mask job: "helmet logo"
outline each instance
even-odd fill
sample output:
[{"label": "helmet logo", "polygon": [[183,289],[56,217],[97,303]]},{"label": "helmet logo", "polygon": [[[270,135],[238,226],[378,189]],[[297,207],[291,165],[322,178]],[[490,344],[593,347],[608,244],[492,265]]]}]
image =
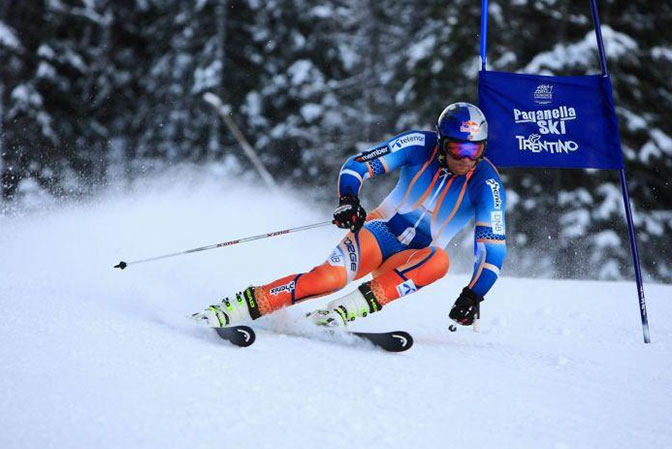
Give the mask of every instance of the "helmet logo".
[{"label": "helmet logo", "polygon": [[469,133],[470,137],[478,133],[480,129],[480,125],[477,123],[471,120],[463,122],[462,123],[460,128],[460,132]]},{"label": "helmet logo", "polygon": [[455,103],[447,107],[441,114],[437,122],[437,131],[440,138],[467,141],[486,141],[488,137],[488,123],[482,111],[472,104],[466,103]]}]

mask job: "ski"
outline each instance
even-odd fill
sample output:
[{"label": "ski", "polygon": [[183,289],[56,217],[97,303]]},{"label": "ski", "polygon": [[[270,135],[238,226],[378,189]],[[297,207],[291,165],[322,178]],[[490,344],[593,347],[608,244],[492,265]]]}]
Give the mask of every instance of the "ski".
[{"label": "ski", "polygon": [[389,352],[402,352],[411,348],[413,344],[413,338],[409,333],[402,331],[383,332],[379,333],[367,332],[345,332],[349,334],[368,341],[375,345],[377,347]]},{"label": "ski", "polygon": [[[402,352],[411,348],[413,344],[413,339],[411,335],[404,331],[378,332],[366,332],[344,331],[345,335],[350,335],[369,342],[379,348],[389,352]],[[224,328],[214,328],[219,337],[227,341],[236,346],[243,347],[247,347],[253,344],[257,338],[254,330],[247,326],[233,326]],[[330,335],[335,335],[332,331]]]},{"label": "ski", "polygon": [[219,328],[214,328],[219,337],[227,341],[236,346],[243,347],[247,347],[253,344],[257,338],[254,330],[247,326],[231,326],[233,327]]}]

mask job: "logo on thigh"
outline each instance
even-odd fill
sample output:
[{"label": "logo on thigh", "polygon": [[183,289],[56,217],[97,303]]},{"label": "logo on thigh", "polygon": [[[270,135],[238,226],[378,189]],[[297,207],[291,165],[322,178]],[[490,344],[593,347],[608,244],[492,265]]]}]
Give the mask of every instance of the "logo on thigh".
[{"label": "logo on thigh", "polygon": [[289,282],[289,283],[275,287],[271,289],[270,290],[270,294],[274,296],[276,296],[284,292],[290,292],[290,293],[294,290],[295,290],[296,285],[295,281],[294,281]]},{"label": "logo on thigh", "polygon": [[347,279],[349,283],[354,279],[358,271],[359,263],[359,252],[357,246],[350,237],[346,237],[339,245],[338,249],[343,257],[343,265],[346,269]]},{"label": "logo on thigh", "polygon": [[340,247],[336,247],[327,260],[328,263],[332,266],[342,266],[344,265],[343,260],[343,253]]}]

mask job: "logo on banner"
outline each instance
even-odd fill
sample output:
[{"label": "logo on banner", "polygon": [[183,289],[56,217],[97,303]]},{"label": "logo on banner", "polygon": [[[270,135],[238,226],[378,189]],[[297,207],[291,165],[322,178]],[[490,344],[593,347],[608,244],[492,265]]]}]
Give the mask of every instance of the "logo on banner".
[{"label": "logo on banner", "polygon": [[396,289],[400,296],[401,297],[417,291],[417,288],[412,279],[410,279],[398,285],[397,284]]},{"label": "logo on banner", "polygon": [[553,99],[553,90],[554,86],[547,84],[541,84],[536,87],[534,94],[534,99],[535,103],[542,105],[551,103]]},{"label": "logo on banner", "polygon": [[549,134],[563,135],[567,133],[566,121],[577,119],[577,114],[574,107],[561,106],[556,108],[527,111],[523,111],[514,108],[513,112],[515,124],[534,123],[538,126],[540,134],[544,135]]},{"label": "logo on banner", "polygon": [[528,137],[516,135],[516,138],[518,142],[519,150],[524,151],[528,151],[535,153],[547,152],[553,154],[566,154],[577,151],[579,147],[575,141],[567,140],[555,140],[553,141],[541,140],[541,136],[537,134],[533,134]]},{"label": "logo on banner", "polygon": [[[577,151],[579,146],[574,140],[567,140],[560,137],[567,134],[567,124],[569,121],[576,120],[578,116],[575,108],[566,106],[560,106],[556,108],[524,111],[514,108],[513,112],[514,122],[517,124],[535,124],[538,132],[528,136],[520,135],[515,136],[518,143],[518,147],[520,151],[529,151],[535,153],[547,152],[553,154],[566,154]],[[542,136],[552,137],[559,136],[555,139],[542,139]],[[541,85],[537,88],[544,86],[551,87],[550,94],[552,98],[552,86],[545,85]]]}]

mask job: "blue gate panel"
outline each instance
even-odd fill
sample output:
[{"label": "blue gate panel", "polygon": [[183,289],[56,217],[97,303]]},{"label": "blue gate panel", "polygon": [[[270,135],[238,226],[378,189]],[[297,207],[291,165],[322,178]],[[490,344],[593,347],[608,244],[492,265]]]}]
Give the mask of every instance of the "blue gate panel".
[{"label": "blue gate panel", "polygon": [[487,155],[497,167],[532,167],[619,169],[624,168],[617,119],[614,109],[610,77],[601,75],[573,76],[546,76],[488,71],[480,71],[479,76],[479,105],[488,119],[489,133]]}]

